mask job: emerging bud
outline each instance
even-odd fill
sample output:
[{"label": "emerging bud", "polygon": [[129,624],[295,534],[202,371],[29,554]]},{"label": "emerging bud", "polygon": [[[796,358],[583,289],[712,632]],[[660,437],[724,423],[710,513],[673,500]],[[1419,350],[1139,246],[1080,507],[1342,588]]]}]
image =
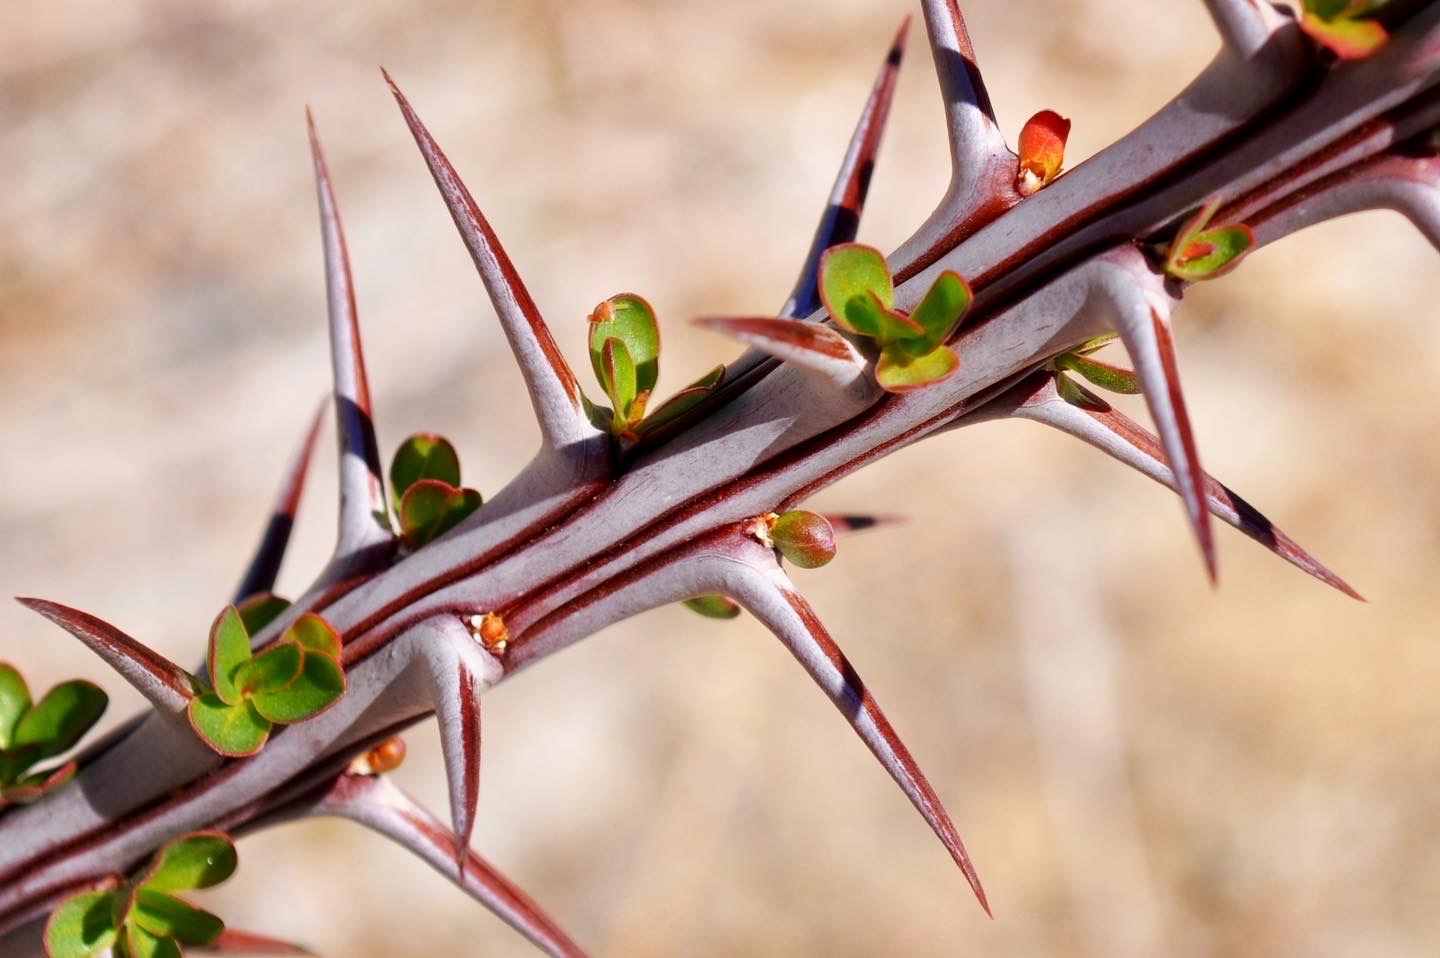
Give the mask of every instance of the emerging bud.
[{"label": "emerging bud", "polygon": [[488,612],[481,615],[475,615],[471,617],[469,625],[472,632],[485,648],[494,655],[501,656],[505,653],[509,640],[508,630],[502,618],[493,612]]},{"label": "emerging bud", "polygon": [[406,742],[399,736],[391,736],[357,758],[351,765],[351,771],[357,774],[378,775],[393,771],[402,764],[407,754]]},{"label": "emerging bud", "polygon": [[1063,165],[1065,148],[1071,128],[1071,122],[1051,110],[1043,110],[1031,118],[1022,129],[1019,140],[1019,171],[1015,187],[1022,196],[1030,196],[1046,186],[1058,175]]},{"label": "emerging bud", "polygon": [[827,564],[835,557],[836,549],[832,525],[822,516],[808,511],[792,510],[775,517],[769,524],[769,534],[775,548],[786,559],[801,568],[808,569],[818,568]]}]

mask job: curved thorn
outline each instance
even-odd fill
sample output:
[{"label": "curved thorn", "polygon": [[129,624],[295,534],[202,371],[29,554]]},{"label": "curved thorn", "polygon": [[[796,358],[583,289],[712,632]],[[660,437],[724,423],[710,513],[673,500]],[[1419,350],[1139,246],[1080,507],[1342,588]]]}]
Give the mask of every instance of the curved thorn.
[{"label": "curved thorn", "polygon": [[[1041,372],[1031,375],[1007,393],[973,414],[976,421],[1000,417],[1029,419],[1074,436],[1172,490],[1178,491],[1157,437],[1077,382],[1070,382],[1086,405],[1073,405],[1058,394],[1055,373]],[[1210,513],[1309,575],[1359,601],[1366,601],[1356,590],[1287,535],[1250,504],[1208,474],[1203,474],[1206,501]]]},{"label": "curved thorn", "polygon": [[327,794],[307,814],[348,818],[396,842],[457,884],[460,888],[553,958],[585,958],[585,954],[533,901],[478,855],[460,849],[453,835],[442,824],[411,797],[383,777],[342,775]]},{"label": "curved thorn", "polygon": [[696,325],[724,334],[810,372],[844,392],[870,392],[875,390],[864,359],[850,342],[833,328],[800,320],[762,317],[709,317],[695,320]]},{"label": "curved thorn", "polygon": [[868,531],[883,526],[899,524],[907,521],[904,517],[884,515],[850,514],[832,514],[828,513],[823,516],[830,524],[834,532],[838,535],[850,535]]},{"label": "curved thorn", "polygon": [[198,953],[260,955],[307,956],[316,954],[300,945],[262,935],[227,927],[215,941],[206,946],[193,949]]},{"label": "curved thorn", "polygon": [[746,572],[730,576],[725,593],[763,623],[784,644],[836,706],[938,836],[964,874],[983,910],[991,912],[981,882],[954,826],[934,790],[864,684],[803,597],[796,592],[774,558],[772,551],[749,539],[749,559],[739,564]]},{"label": "curved thorn", "polygon": [[387,72],[382,71],[482,279],[526,384],[547,448],[560,449],[599,434],[582,409],[579,386],[535,304],[499,240],[455,170]]},{"label": "curved thorn", "polygon": [[136,689],[162,714],[182,717],[193,694],[189,674],[175,664],[113,626],[90,614],[50,601],[23,597],[16,600],[68,631],[98,655]]},{"label": "curved thorn", "polygon": [[447,617],[435,622],[433,636],[422,643],[426,672],[438,724],[447,778],[457,861],[461,862],[468,850],[475,822],[479,791],[481,736],[481,690],[498,679],[502,671],[499,661],[486,652],[458,620]]},{"label": "curved thorn", "polygon": [[854,131],[794,289],[779,315],[788,318],[809,316],[821,307],[817,279],[820,258],[829,247],[855,239],[893,97],[911,20],[908,14],[901,22]]},{"label": "curved thorn", "polygon": [[1271,4],[1262,0],[1203,0],[1226,48],[1237,52],[1243,59],[1248,59],[1261,50],[1282,25],[1292,21],[1278,13]]},{"label": "curved thorn", "polygon": [[1213,535],[1205,502],[1204,479],[1181,388],[1169,318],[1171,303],[1152,287],[1160,280],[1152,274],[1139,275],[1124,268],[1099,273],[1093,290],[1111,312],[1113,323],[1130,355],[1185,508],[1212,583],[1217,582],[1217,566]]},{"label": "curved thorn", "polygon": [[307,126],[315,171],[325,262],[329,327],[339,448],[340,512],[336,557],[344,560],[393,537],[386,522],[387,508],[372,413],[347,248],[329,174],[312,117],[307,108]]},{"label": "curved thorn", "polygon": [[281,485],[264,531],[241,582],[235,591],[233,600],[236,604],[258,593],[273,591],[298,511],[308,466],[318,439],[324,408],[323,403],[314,415],[306,436],[286,467]]}]

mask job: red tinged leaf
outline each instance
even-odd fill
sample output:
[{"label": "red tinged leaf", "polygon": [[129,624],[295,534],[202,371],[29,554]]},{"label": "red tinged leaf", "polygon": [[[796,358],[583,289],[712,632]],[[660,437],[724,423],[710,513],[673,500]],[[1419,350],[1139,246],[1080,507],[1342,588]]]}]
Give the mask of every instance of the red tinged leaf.
[{"label": "red tinged leaf", "polygon": [[1043,110],[1029,119],[1022,129],[1019,140],[1019,172],[1015,188],[1023,196],[1032,195],[1052,182],[1063,168],[1065,149],[1071,129],[1071,121],[1050,110]]},{"label": "red tinged leaf", "polygon": [[1309,12],[1302,14],[1300,24],[1302,29],[1314,40],[1342,60],[1357,60],[1369,57],[1382,47],[1390,37],[1383,25],[1373,20],[1362,19],[1343,14],[1328,20]]}]

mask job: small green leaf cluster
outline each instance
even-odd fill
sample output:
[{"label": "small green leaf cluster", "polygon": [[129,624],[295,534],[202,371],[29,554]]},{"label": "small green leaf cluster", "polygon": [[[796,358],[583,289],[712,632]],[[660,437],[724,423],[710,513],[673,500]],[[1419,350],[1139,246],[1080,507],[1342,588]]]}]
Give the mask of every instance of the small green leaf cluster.
[{"label": "small green leaf cluster", "polygon": [[660,335],[654,311],[644,299],[634,294],[622,293],[601,302],[588,317],[589,335],[588,347],[594,373],[609,403],[608,407],[585,400],[587,410],[593,422],[616,438],[634,442],[692,409],[713,392],[723,378],[725,366],[719,365],[656,408],[650,410],[650,402],[659,374]]},{"label": "small green leaf cluster", "polygon": [[818,283],[825,308],[840,327],[873,341],[880,353],[876,369],[876,380],[888,392],[905,392],[944,380],[959,368],[959,357],[945,343],[970,305],[973,294],[963,279],[952,271],[941,272],[913,312],[907,314],[894,308],[894,283],[883,255],[874,248],[854,243],[832,246],[821,258]]},{"label": "small green leaf cluster", "polygon": [[836,550],[833,528],[826,518],[815,513],[802,510],[791,510],[781,514],[764,517],[770,543],[780,555],[799,568],[812,569],[824,566],[834,558]]},{"label": "small green leaf cluster", "polygon": [[216,916],[189,903],[174,893],[211,887],[224,881],[234,872],[238,861],[234,844],[222,833],[210,831],[189,834],[171,841],[158,852],[147,869],[130,883],[113,876],[103,887],[77,894],[63,901],[50,916],[44,932],[44,945],[48,958],[91,958],[108,953],[121,958],[180,958],[182,945],[205,947],[217,941],[224,930],[224,923]]},{"label": "small green leaf cluster", "polygon": [[196,678],[202,689],[188,704],[189,723],[204,742],[221,755],[238,758],[253,755],[262,748],[275,724],[292,724],[313,717],[331,706],[344,692],[347,684],[340,661],[341,645],[339,634],[321,617],[308,612],[287,627],[278,640],[256,655],[251,650],[250,630],[239,609],[231,605],[218,616],[211,630],[207,660],[208,683]]},{"label": "small green leaf cluster", "polygon": [[1209,225],[1220,206],[1220,197],[1214,197],[1193,217],[1182,226],[1171,244],[1164,265],[1165,271],[1171,276],[1186,282],[1193,282],[1220,277],[1232,271],[1254,247],[1256,242],[1253,231],[1242,223],[1213,227]]},{"label": "small green leaf cluster", "polygon": [[397,515],[402,539],[409,548],[417,549],[447,532],[479,508],[483,501],[479,492],[462,486],[459,458],[452,444],[443,437],[429,433],[417,433],[404,441],[395,454],[390,469],[392,503]]},{"label": "small green leaf cluster", "polygon": [[98,720],[108,704],[108,697],[98,686],[83,680],[68,681],[54,687],[37,703],[33,703],[26,682],[17,670],[8,664],[0,662],[0,810],[9,805],[33,802],[72,778],[77,768],[73,761],[48,769],[33,771],[35,764],[68,751]]},{"label": "small green leaf cluster", "polygon": [[1302,0],[1301,27],[1315,40],[1341,59],[1363,59],[1379,49],[1388,39],[1388,33],[1382,24],[1367,18],[1369,14],[1386,5],[1389,0]]}]

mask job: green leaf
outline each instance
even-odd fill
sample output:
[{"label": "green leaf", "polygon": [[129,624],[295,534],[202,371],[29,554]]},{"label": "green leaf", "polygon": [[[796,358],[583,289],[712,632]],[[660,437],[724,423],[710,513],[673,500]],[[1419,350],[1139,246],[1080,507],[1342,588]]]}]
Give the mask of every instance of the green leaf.
[{"label": "green leaf", "polygon": [[213,687],[220,699],[228,705],[238,705],[243,697],[234,681],[235,674],[241,665],[251,658],[250,636],[237,609],[232,605],[221,612],[212,626],[209,647],[208,666]]},{"label": "green leaf", "polygon": [[58,906],[47,921],[44,934],[44,946],[48,958],[91,958],[111,948],[116,943],[117,933],[114,922],[116,895],[114,891],[81,892],[68,898]]},{"label": "green leaf", "polygon": [[142,886],[137,892],[127,920],[134,922],[150,934],[160,938],[172,938],[183,944],[203,947],[213,943],[224,930],[224,923],[217,916],[200,909],[173,895]]},{"label": "green leaf", "polygon": [[1114,366],[1070,352],[1056,358],[1054,364],[1057,369],[1073,371],[1095,385],[1114,392],[1130,395],[1137,395],[1142,391],[1138,376],[1132,371]]},{"label": "green leaf", "polygon": [[1244,257],[1255,245],[1255,236],[1248,226],[1232,225],[1208,230],[1194,234],[1171,256],[1166,270],[1177,278],[1191,282],[1220,277],[1236,268]]},{"label": "green leaf", "polygon": [[944,342],[959,323],[973,297],[968,285],[956,272],[946,270],[937,278],[909,318],[924,331],[921,336],[900,341],[906,352],[915,356],[928,354]]},{"label": "green leaf", "polygon": [[601,350],[601,383],[614,411],[612,431],[623,434],[628,428],[632,417],[632,407],[638,395],[636,368],[627,347],[618,337],[605,340]]},{"label": "green leaf", "polygon": [[159,892],[205,889],[220,884],[233,874],[238,864],[238,857],[234,844],[227,835],[217,831],[202,831],[181,836],[166,844],[155,856],[152,865],[139,882],[140,887]]},{"label": "green leaf", "polygon": [[336,661],[324,655],[305,654],[301,676],[284,690],[256,694],[250,701],[257,711],[272,722],[287,724],[304,720],[319,714],[341,697],[347,687],[343,671]]},{"label": "green leaf", "polygon": [[11,748],[15,726],[23,714],[30,706],[31,700],[27,685],[19,672],[7,663],[0,663],[0,750]]},{"label": "green leaf", "polygon": [[741,614],[742,608],[735,602],[723,596],[717,595],[706,595],[684,600],[683,604],[687,608],[707,618],[722,619],[733,619]]},{"label": "green leaf", "polygon": [[293,641],[308,653],[312,652],[327,656],[338,661],[341,654],[341,639],[335,629],[323,618],[312,613],[306,613],[299,617],[284,633],[282,640]]},{"label": "green leaf", "polygon": [[128,958],[182,958],[182,954],[177,943],[172,938],[155,936],[135,922],[127,922],[124,927],[125,935],[124,940]]},{"label": "green leaf", "polygon": [[818,284],[823,305],[837,323],[867,336],[877,336],[883,314],[893,308],[893,284],[888,267],[882,254],[872,247],[851,243],[831,247],[821,256]]},{"label": "green leaf", "polygon": [[63,753],[76,743],[99,719],[108,704],[108,695],[95,684],[82,680],[72,680],[56,686],[38,703],[25,712],[14,728],[13,746],[35,745],[40,749],[38,757],[42,759]]},{"label": "green leaf", "polygon": [[785,558],[799,568],[810,569],[822,567],[832,560],[836,551],[833,529],[829,521],[818,514],[801,510],[791,510],[778,516],[770,525],[769,533],[775,548]]},{"label": "green leaf", "polygon": [[280,617],[289,606],[289,601],[271,593],[258,593],[247,598],[238,604],[237,609],[248,636],[258,635],[264,628]]},{"label": "green leaf", "polygon": [[479,493],[471,489],[457,489],[438,480],[420,480],[410,487],[402,499],[399,514],[402,538],[414,550],[432,541],[451,529],[481,506],[482,500]]},{"label": "green leaf", "polygon": [[226,704],[214,691],[196,696],[190,701],[187,712],[191,726],[206,744],[220,754],[229,757],[245,757],[255,754],[263,747],[271,729],[271,723],[255,709],[251,701],[242,701],[234,705]]},{"label": "green leaf", "polygon": [[1352,0],[1304,0],[1304,10],[1326,20],[1332,19],[1343,13],[1352,5]]},{"label": "green leaf", "polygon": [[1084,391],[1066,375],[1062,373],[1056,373],[1056,386],[1058,395],[1066,402],[1078,408],[1101,412],[1108,411],[1111,407],[1098,398]]},{"label": "green leaf", "polygon": [[634,368],[635,392],[639,394],[652,392],[658,380],[660,341],[658,326],[653,310],[643,298],[629,293],[614,296],[601,303],[590,316],[589,347],[593,367],[598,380],[604,385],[606,381],[603,371],[603,351],[607,340],[617,339],[624,347]]},{"label": "green leaf", "polygon": [[406,491],[421,479],[435,479],[457,488],[461,483],[461,473],[458,455],[450,442],[443,437],[432,433],[417,433],[406,439],[397,450],[393,458],[389,473],[392,501],[397,510]]},{"label": "green leaf", "polygon": [[636,425],[635,430],[638,436],[643,436],[659,427],[676,420],[692,409],[714,392],[724,376],[725,368],[723,364],[716,367],[700,379],[668,399]]},{"label": "green leaf", "polygon": [[270,647],[241,665],[236,672],[235,682],[244,697],[251,697],[257,693],[280,691],[292,683],[300,675],[304,652],[296,642],[282,641]]},{"label": "green leaf", "polygon": [[897,348],[886,349],[882,354],[876,368],[877,381],[885,391],[897,393],[907,392],[946,379],[959,368],[959,358],[948,346],[939,346],[930,353],[917,357],[910,357]]}]

